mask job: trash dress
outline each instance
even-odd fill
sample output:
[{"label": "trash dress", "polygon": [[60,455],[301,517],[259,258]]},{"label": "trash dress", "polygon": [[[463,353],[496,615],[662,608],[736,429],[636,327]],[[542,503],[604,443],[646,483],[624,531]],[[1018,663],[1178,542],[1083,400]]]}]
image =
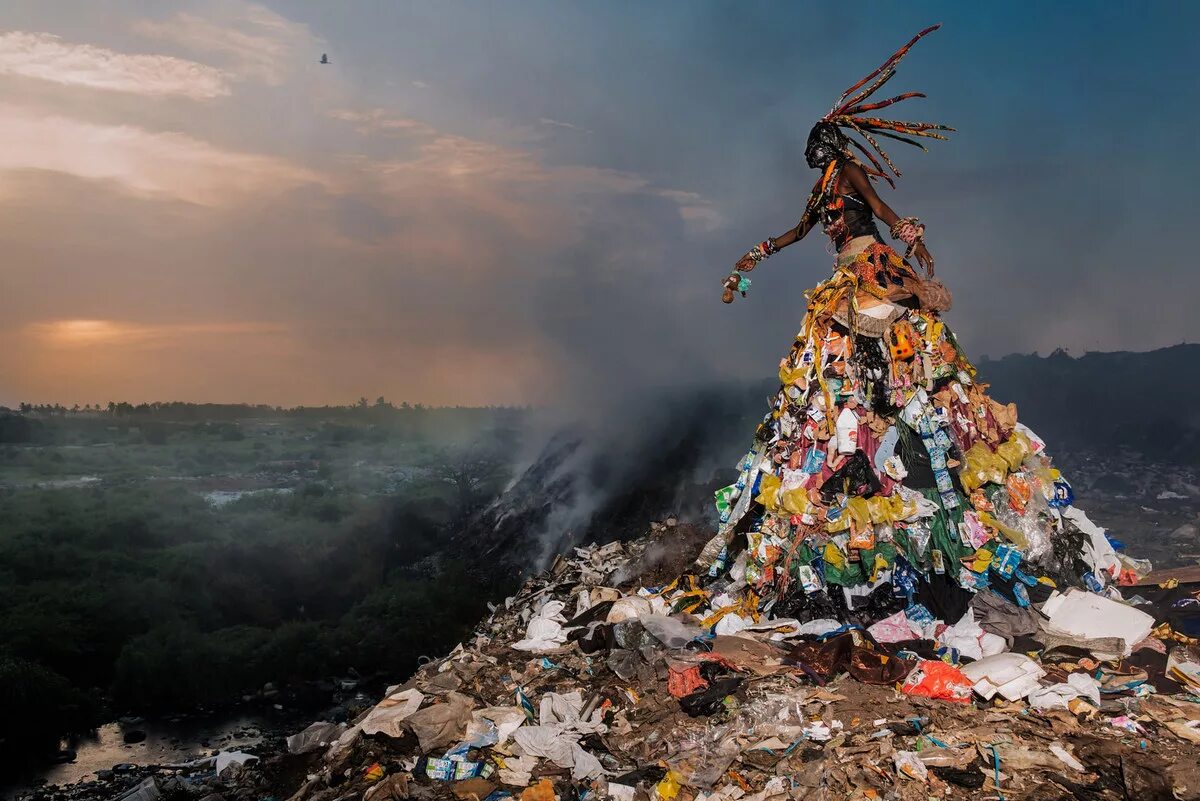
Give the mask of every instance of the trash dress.
[{"label": "trash dress", "polygon": [[807,311],[792,347],[779,364],[780,385],[745,457],[738,464],[738,481],[715,492],[721,528],[699,557],[700,571],[729,582],[728,598],[743,618],[776,617],[872,622],[891,610],[923,606],[943,621],[959,621],[974,593],[987,587],[1023,608],[1046,599],[1056,586],[1086,586],[1096,591],[1150,567],[1115,552],[1101,530],[1073,506],[1073,489],[1047,456],[1045,442],[1018,420],[1016,406],[995,401],[940,313],[950,308],[949,294],[940,283],[919,277],[907,260],[881,239],[867,205],[857,195],[835,194],[819,218],[838,249],[833,275],[806,293]]}]

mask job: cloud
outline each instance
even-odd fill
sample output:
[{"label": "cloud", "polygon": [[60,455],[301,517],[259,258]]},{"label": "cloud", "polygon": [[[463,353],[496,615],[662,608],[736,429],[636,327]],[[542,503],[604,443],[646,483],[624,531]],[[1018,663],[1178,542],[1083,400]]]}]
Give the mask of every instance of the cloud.
[{"label": "cloud", "polygon": [[664,199],[676,208],[682,220],[690,226],[707,230],[723,225],[723,218],[710,201],[695,192],[660,188],[634,172],[576,164],[549,164],[537,150],[501,145],[441,131],[419,120],[394,115],[380,107],[367,110],[337,109],[328,114],[332,118],[353,124],[360,135],[402,135],[415,141],[415,151],[410,157],[375,160],[362,158],[349,160],[386,195],[408,201],[419,197],[426,206],[435,199],[454,200],[463,206],[503,221],[524,237],[552,242],[560,238],[561,229],[573,230],[577,227],[569,220],[596,198],[635,195]]},{"label": "cloud", "polygon": [[204,17],[182,11],[165,21],[139,20],[134,25],[134,31],[142,36],[174,44],[194,52],[216,55],[227,61],[229,70],[242,78],[257,80],[273,86],[281,85],[300,61],[317,58],[318,49],[325,43],[312,34],[307,26],[290,20],[261,5],[241,2],[223,2],[213,4]]},{"label": "cloud", "polygon": [[52,34],[17,31],[0,33],[0,74],[45,80],[64,85],[131,93],[148,96],[180,96],[198,100],[204,100],[230,95],[229,77],[224,71],[196,62],[165,55],[127,54],[88,44],[69,43]]},{"label": "cloud", "polygon": [[384,108],[376,108],[368,110],[359,111],[348,109],[333,109],[326,114],[333,119],[354,124],[356,132],[363,135],[398,133],[410,135],[433,136],[439,132],[433,127],[414,119],[394,116]]},{"label": "cloud", "polygon": [[715,230],[725,225],[725,220],[722,214],[714,207],[712,203],[698,193],[678,190],[665,189],[658,190],[658,194],[677,203],[683,220],[691,226],[703,230]]},{"label": "cloud", "polygon": [[327,179],[312,170],[272,156],[226,150],[184,134],[151,131],[131,125],[104,125],[0,103],[0,118],[6,120],[0,128],[0,170],[49,170],[97,181],[109,181],[134,194],[172,197],[201,205],[223,205],[251,193],[282,192],[307,184],[328,184]]},{"label": "cloud", "polygon": [[541,117],[538,121],[541,125],[563,128],[589,134],[593,132],[591,130],[577,126],[571,123],[561,121],[549,118]]}]

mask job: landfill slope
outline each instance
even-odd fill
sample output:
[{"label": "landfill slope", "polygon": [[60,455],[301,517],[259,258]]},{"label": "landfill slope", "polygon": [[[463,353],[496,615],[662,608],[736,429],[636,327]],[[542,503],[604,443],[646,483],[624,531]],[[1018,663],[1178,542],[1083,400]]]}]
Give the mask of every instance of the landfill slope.
[{"label": "landfill slope", "polygon": [[[656,523],[647,537],[573,550],[503,603],[453,652],[427,664],[351,725],[318,722],[251,760],[226,758],[224,769],[161,771],[141,784],[128,801],[173,797],[329,801],[445,798],[538,801],[579,798],[712,800],[997,798],[1014,799],[1200,799],[1200,679],[1194,646],[1177,630],[1195,625],[1198,584],[1125,587],[1131,605],[1094,593],[1057,593],[1049,617],[1033,609],[1036,632],[1015,636],[1015,647],[988,658],[925,658],[969,626],[940,624],[903,642],[885,643],[887,629],[867,611],[846,621],[789,620],[764,614],[731,626],[737,612],[711,609],[713,581],[698,580],[693,560],[712,531]],[[1084,616],[1090,639],[1056,634],[1050,624],[1073,625],[1061,612],[1079,604],[1117,604],[1119,615]],[[1146,614],[1153,631],[1126,657],[1124,639],[1104,635],[1144,625]],[[989,628],[1008,633],[1021,622],[984,613]]]}]

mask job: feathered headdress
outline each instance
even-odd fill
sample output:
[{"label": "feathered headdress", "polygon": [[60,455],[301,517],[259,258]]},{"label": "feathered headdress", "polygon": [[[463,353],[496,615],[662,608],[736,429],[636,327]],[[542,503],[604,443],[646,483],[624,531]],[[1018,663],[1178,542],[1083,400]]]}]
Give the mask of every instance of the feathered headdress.
[{"label": "feathered headdress", "polygon": [[894,187],[894,182],[883,165],[887,166],[897,178],[902,174],[876,140],[876,136],[892,139],[927,150],[925,146],[911,137],[922,137],[943,140],[948,138],[936,131],[955,131],[948,126],[932,123],[896,121],[861,115],[867,112],[877,111],[907,99],[926,96],[919,92],[903,93],[889,99],[871,103],[866,102],[895,75],[897,65],[917,41],[941,27],[937,24],[923,30],[897,51],[879,67],[843,92],[830,111],[819,122],[858,133],[870,145],[870,150],[852,137],[846,136],[847,140],[870,161],[872,167],[863,166],[868,174],[885,180]]}]

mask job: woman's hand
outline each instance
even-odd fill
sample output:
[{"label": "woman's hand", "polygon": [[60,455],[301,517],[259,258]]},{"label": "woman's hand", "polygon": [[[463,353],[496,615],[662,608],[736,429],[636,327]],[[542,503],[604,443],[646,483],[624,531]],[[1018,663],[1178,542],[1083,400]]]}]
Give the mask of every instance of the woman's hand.
[{"label": "woman's hand", "polygon": [[735,270],[738,272],[747,272],[753,269],[756,266],[757,262],[749,253],[742,257],[735,265]]},{"label": "woman's hand", "polygon": [[928,278],[934,277],[934,260],[925,245],[923,241],[918,241],[913,252],[918,262],[925,270]]}]

